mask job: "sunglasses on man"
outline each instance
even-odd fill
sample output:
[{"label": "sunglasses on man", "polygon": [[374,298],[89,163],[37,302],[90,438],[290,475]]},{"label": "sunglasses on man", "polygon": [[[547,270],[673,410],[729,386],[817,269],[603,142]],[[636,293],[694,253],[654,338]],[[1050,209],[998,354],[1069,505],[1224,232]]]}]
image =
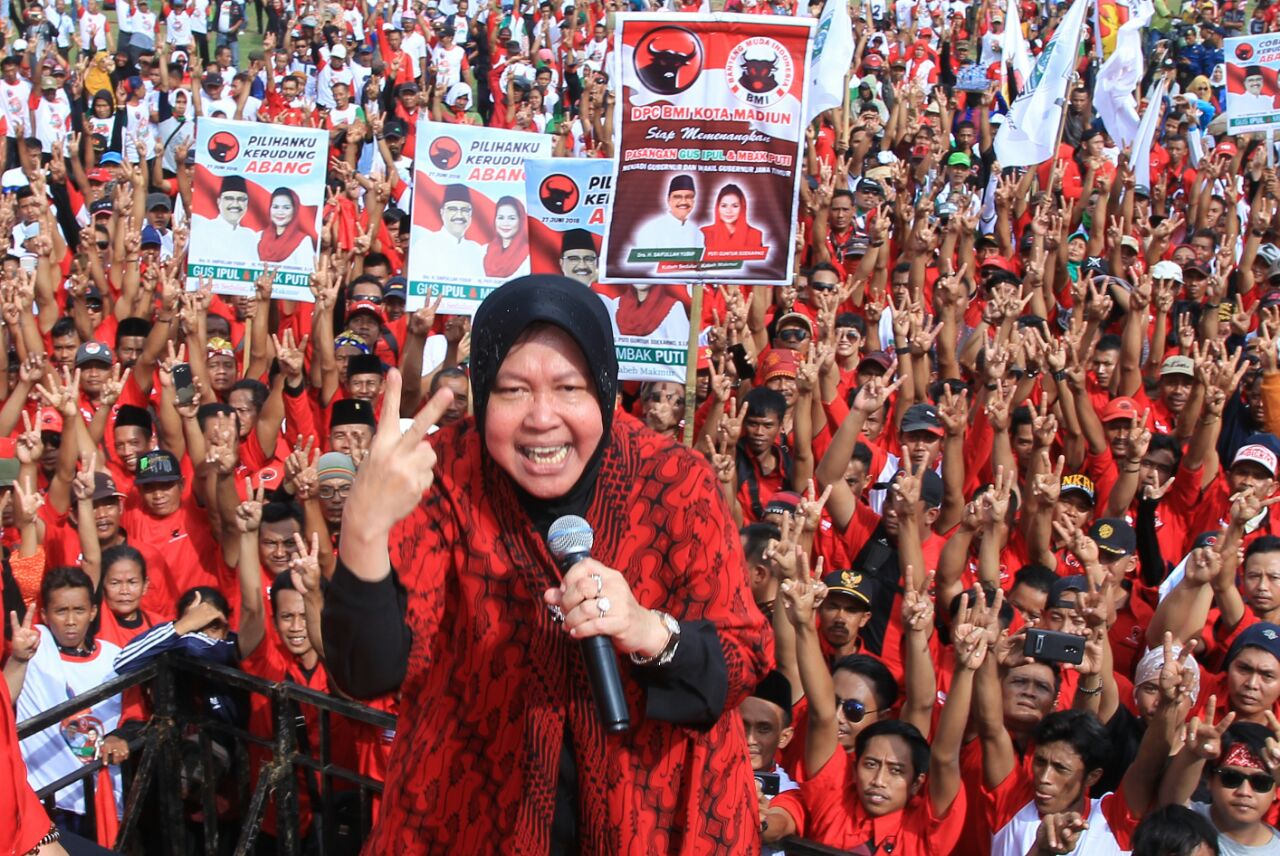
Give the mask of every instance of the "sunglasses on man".
[{"label": "sunglasses on man", "polygon": [[1263,773],[1246,774],[1238,771],[1219,768],[1216,771],[1216,776],[1223,787],[1230,790],[1239,789],[1246,780],[1254,792],[1260,794],[1270,792],[1275,786],[1275,781],[1271,775]]},{"label": "sunglasses on man", "polygon": [[836,699],[837,706],[843,710],[846,720],[854,724],[859,723],[864,719],[866,715],[878,712],[878,709],[867,709],[862,701],[854,699],[841,699],[838,695]]}]

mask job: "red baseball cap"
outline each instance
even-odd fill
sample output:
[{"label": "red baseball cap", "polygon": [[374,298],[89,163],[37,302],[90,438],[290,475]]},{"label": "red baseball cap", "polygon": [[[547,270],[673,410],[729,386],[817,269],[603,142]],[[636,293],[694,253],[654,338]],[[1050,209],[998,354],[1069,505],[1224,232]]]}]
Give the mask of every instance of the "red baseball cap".
[{"label": "red baseball cap", "polygon": [[1137,419],[1140,414],[1136,401],[1130,397],[1123,396],[1111,400],[1105,407],[1100,415],[1100,420],[1104,423],[1126,419]]},{"label": "red baseball cap", "polygon": [[50,431],[60,433],[63,429],[63,418],[59,411],[50,407],[43,407],[39,409],[37,419],[39,431]]},{"label": "red baseball cap", "polygon": [[994,256],[981,263],[980,268],[995,268],[1007,272],[1016,276],[1018,272],[1017,268],[1011,259],[1001,256]]},{"label": "red baseball cap", "polygon": [[346,315],[346,319],[349,320],[355,315],[360,312],[369,312],[373,314],[381,321],[386,320],[381,306],[368,299],[361,299],[355,301],[349,305]]},{"label": "red baseball cap", "polygon": [[795,378],[797,374],[797,363],[794,351],[784,348],[774,348],[766,351],[760,360],[760,371],[762,382],[766,382],[775,377],[786,377]]}]

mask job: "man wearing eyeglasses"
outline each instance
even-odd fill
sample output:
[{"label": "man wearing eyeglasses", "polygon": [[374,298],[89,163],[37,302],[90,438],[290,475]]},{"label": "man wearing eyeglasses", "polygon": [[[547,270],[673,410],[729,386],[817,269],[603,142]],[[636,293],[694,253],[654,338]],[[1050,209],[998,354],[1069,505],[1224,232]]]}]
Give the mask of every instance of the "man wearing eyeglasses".
[{"label": "man wearing eyeglasses", "polygon": [[474,212],[471,192],[466,186],[459,184],[446,185],[439,213],[442,224],[441,231],[416,230],[411,237],[410,257],[420,259],[436,259],[464,275],[480,276],[483,272],[484,247],[477,242],[468,238],[467,233],[471,226]]},{"label": "man wearing eyeglasses", "polygon": [[791,312],[784,315],[776,321],[773,343],[774,349],[788,349],[795,352],[800,357],[807,356],[814,332],[814,324],[808,316],[799,312]]},{"label": "man wearing eyeglasses", "polygon": [[197,215],[192,216],[193,226],[192,235],[212,246],[219,247],[220,257],[224,262],[252,265],[254,269],[260,268],[261,263],[257,258],[257,248],[261,233],[242,224],[249,210],[250,198],[246,181],[241,175],[223,176],[217,199],[218,217],[208,218]]},{"label": "man wearing eyeglasses", "polygon": [[[1280,832],[1266,822],[1276,798],[1276,780],[1280,773],[1272,753],[1272,764],[1268,766],[1266,741],[1274,736],[1268,729],[1253,723],[1235,723],[1228,728],[1222,738],[1221,752],[1209,767],[1208,788],[1210,799],[1209,803],[1193,802],[1191,808],[1209,820],[1218,832],[1219,852],[1223,854],[1255,854],[1280,852]],[[1201,759],[1197,769],[1205,762]]]},{"label": "man wearing eyeglasses", "polygon": [[560,265],[563,274],[589,287],[595,283],[598,275],[598,252],[591,234],[583,229],[571,229],[564,233],[561,240],[562,246],[560,257]]}]

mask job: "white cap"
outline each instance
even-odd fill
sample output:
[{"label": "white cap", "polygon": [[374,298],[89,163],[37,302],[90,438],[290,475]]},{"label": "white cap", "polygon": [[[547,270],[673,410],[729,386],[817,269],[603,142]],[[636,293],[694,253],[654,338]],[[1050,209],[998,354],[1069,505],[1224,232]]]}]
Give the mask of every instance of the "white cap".
[{"label": "white cap", "polygon": [[347,56],[347,51],[344,45],[338,44],[330,49],[330,57],[333,59],[345,59]]},{"label": "white cap", "polygon": [[992,115],[989,119],[989,123],[993,125],[1000,125],[1004,123],[1005,119],[1005,114],[997,113]]},{"label": "white cap", "polygon": [[1183,283],[1183,274],[1182,269],[1177,263],[1170,260],[1162,260],[1153,265],[1151,272],[1152,278],[1163,279],[1169,279],[1179,283]]},{"label": "white cap", "polygon": [[24,53],[28,46],[27,40],[21,38],[14,41],[12,46],[15,53]]},{"label": "white cap", "polygon": [[1231,465],[1243,461],[1248,461],[1256,463],[1263,467],[1274,476],[1277,472],[1277,455],[1267,447],[1260,444],[1251,444],[1242,447],[1238,450]]}]

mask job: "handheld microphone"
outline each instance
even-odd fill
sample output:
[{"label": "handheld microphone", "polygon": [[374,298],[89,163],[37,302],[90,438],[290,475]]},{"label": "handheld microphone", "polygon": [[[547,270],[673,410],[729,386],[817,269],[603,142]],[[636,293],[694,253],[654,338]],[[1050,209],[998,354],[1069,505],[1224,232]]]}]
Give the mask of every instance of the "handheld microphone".
[{"label": "handheld microphone", "polygon": [[[605,636],[595,636],[580,640],[593,697],[602,723],[607,733],[625,732],[630,728],[629,712],[622,686],[615,652],[611,639]],[[589,558],[594,539],[593,530],[585,519],[572,515],[565,515],[554,521],[549,528],[547,537],[549,550],[561,568],[566,571],[579,561]]]}]

